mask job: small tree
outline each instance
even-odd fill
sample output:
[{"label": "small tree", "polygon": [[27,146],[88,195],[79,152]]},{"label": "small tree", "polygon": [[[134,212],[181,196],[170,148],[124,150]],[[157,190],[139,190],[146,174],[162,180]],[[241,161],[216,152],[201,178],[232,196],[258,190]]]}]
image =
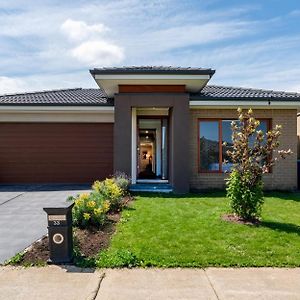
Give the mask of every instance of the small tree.
[{"label": "small tree", "polygon": [[233,164],[230,176],[227,180],[227,196],[230,200],[231,209],[237,216],[245,220],[255,220],[260,216],[261,208],[264,202],[263,191],[263,187],[262,174],[269,172],[270,168],[275,164],[279,157],[283,158],[292,153],[291,150],[277,150],[278,156],[273,157],[274,152],[279,146],[279,138],[281,134],[281,126],[277,125],[272,129],[265,133],[258,129],[260,122],[254,118],[252,108],[244,113],[240,107],[238,110],[238,121],[231,122],[232,134],[232,139],[233,143],[231,149],[226,152],[230,160]]}]

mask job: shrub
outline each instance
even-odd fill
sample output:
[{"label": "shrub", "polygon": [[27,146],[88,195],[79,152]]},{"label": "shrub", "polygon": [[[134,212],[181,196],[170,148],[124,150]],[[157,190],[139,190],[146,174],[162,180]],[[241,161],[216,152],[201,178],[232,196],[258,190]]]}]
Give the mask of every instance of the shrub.
[{"label": "shrub", "polygon": [[237,215],[246,220],[253,220],[259,216],[261,211],[261,208],[264,202],[263,193],[263,184],[262,180],[258,180],[256,184],[251,187],[244,182],[242,177],[238,171],[234,170],[230,173],[230,178],[228,182],[227,192],[227,196],[230,200],[230,205],[232,209]]},{"label": "shrub", "polygon": [[123,193],[122,189],[118,186],[113,178],[109,178],[111,179],[106,179],[103,181],[95,181],[92,187],[93,191],[93,193],[97,196],[106,200],[109,201],[110,205],[110,210],[113,211],[120,209],[122,205],[122,198],[124,193]]},{"label": "shrub", "polygon": [[130,267],[128,268],[139,266],[140,262],[135,254],[130,251],[124,249],[121,249],[111,252],[107,250],[100,252],[99,256],[96,262],[97,267],[102,268],[113,268]]},{"label": "shrub", "polygon": [[83,193],[74,198],[73,197],[74,202],[73,213],[73,223],[75,226],[82,227],[94,226],[99,227],[103,226],[106,220],[106,213],[110,210],[110,205],[109,201],[105,200],[92,193]]},{"label": "shrub", "polygon": [[[281,126],[277,125],[265,134],[260,130],[256,130],[261,123],[253,117],[253,112],[250,108],[247,113],[238,108],[239,121],[233,121],[231,125],[232,131],[232,148],[226,152],[228,156],[233,164],[232,172],[227,182],[227,196],[230,200],[231,207],[232,211],[240,217],[246,220],[252,220],[259,217],[264,200],[263,195],[263,185],[262,178],[263,174],[268,172],[278,159],[272,155],[275,149],[279,148],[279,138],[281,134]],[[292,153],[290,149],[277,151],[280,157],[283,158]]]},{"label": "shrub", "polygon": [[130,183],[130,177],[123,172],[121,172],[117,171],[113,176],[113,178],[118,187],[123,191],[123,195],[124,194],[128,193],[128,191]]}]

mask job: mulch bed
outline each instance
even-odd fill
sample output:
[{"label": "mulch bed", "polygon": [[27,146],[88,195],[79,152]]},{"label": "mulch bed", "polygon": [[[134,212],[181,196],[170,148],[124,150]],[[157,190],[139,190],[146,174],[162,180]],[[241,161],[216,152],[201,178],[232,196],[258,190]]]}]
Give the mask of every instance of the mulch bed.
[{"label": "mulch bed", "polygon": [[247,225],[258,226],[260,225],[260,220],[256,219],[250,220],[245,220],[241,218],[234,214],[226,214],[222,216],[222,220],[229,222],[241,224]]},{"label": "mulch bed", "polygon": [[[74,238],[74,243],[79,250],[81,255],[85,257],[91,258],[96,256],[101,250],[108,248],[110,242],[111,236],[115,233],[116,225],[119,221],[121,216],[121,212],[116,212],[114,213],[108,214],[108,221],[102,229],[93,228],[83,229],[77,228],[73,228]],[[42,265],[46,264],[49,257],[48,240],[48,236],[44,236],[43,238],[35,242],[29,247],[26,250],[21,260],[17,265]],[[129,196],[123,199],[126,207],[134,200]]]}]

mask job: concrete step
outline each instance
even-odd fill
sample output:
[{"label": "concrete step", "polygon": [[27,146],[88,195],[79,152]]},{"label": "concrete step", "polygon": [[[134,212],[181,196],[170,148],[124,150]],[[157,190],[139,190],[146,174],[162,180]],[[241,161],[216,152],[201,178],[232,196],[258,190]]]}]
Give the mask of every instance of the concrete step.
[{"label": "concrete step", "polygon": [[144,183],[137,183],[139,184],[134,184],[130,186],[129,190],[132,192],[150,192],[165,193],[169,193],[173,192],[173,189],[171,185],[170,184],[166,184],[160,183],[162,184]]}]

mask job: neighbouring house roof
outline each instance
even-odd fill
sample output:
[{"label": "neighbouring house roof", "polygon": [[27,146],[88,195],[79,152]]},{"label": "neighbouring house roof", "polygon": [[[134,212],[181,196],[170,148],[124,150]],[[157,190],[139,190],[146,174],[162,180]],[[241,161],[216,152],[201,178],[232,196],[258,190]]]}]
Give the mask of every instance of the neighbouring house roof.
[{"label": "neighbouring house roof", "polygon": [[283,101],[283,100],[288,101],[296,101],[300,100],[300,93],[295,93],[279,91],[268,90],[247,88],[235,87],[231,87],[211,85],[207,85],[198,93],[190,94],[190,100],[204,100],[208,101],[221,100],[265,100],[263,101],[270,100],[274,101],[278,100]]},{"label": "neighbouring house roof", "polygon": [[46,105],[81,106],[113,106],[113,99],[109,99],[103,90],[98,88],[92,89],[75,88],[73,89],[65,89],[23,93],[13,94],[0,95],[0,105]]},{"label": "neighbouring house roof", "polygon": [[209,68],[203,68],[183,67],[161,66],[123,66],[125,67],[99,68],[95,68],[89,71],[92,75],[105,74],[176,74],[197,75],[201,75],[205,74],[209,75],[213,75],[216,71]]}]

